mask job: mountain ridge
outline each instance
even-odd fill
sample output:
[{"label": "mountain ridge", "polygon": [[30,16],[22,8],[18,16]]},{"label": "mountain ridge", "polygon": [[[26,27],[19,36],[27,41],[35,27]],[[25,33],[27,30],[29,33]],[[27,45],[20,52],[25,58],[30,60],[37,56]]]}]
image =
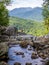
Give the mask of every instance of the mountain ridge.
[{"label": "mountain ridge", "polygon": [[[29,7],[25,8],[16,8],[11,11],[9,11],[9,15],[12,16],[21,18],[34,20],[36,21],[37,20],[38,21],[42,21],[43,19],[42,12],[42,8],[40,7],[33,8]],[[39,18],[39,16],[40,16],[40,17]]]}]

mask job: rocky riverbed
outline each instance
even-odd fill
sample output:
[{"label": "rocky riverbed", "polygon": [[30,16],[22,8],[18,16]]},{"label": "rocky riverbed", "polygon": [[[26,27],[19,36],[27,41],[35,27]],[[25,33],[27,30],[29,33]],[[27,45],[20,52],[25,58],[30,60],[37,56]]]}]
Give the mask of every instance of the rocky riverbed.
[{"label": "rocky riverbed", "polygon": [[[20,63],[18,65],[42,65],[44,61],[45,60],[47,59],[43,59],[40,57],[39,56],[35,50],[34,48],[29,45],[28,44],[27,48],[23,48],[19,45],[16,45],[14,46],[10,48],[9,47],[8,53],[9,61],[8,59],[8,64],[10,65],[14,65],[16,63],[16,65],[17,65],[17,63]],[[42,63],[42,61],[43,61],[43,62]]]},{"label": "rocky riverbed", "polygon": [[9,61],[8,59],[8,64],[11,65],[43,65],[48,59],[48,58],[47,54],[45,54],[39,51],[37,51],[30,45],[26,45],[28,46],[24,48],[22,47],[18,44],[14,46],[13,45],[10,49],[9,47],[8,53]]},{"label": "rocky riverbed", "polygon": [[[37,37],[37,36],[32,36],[32,35],[18,35],[16,36],[12,34],[12,35],[10,35],[4,32],[4,33],[0,34],[0,65],[45,65],[45,63],[47,63],[47,61],[49,61],[49,34],[46,35],[45,36]],[[12,32],[10,32],[11,30],[10,31],[8,29],[9,33],[12,33]],[[4,29],[3,30],[1,29],[1,31],[4,31]],[[13,33],[15,34],[14,32]],[[4,28],[4,27],[3,27]],[[14,29],[14,28],[13,29]],[[13,31],[14,31],[14,30]],[[7,32],[7,31],[6,31]],[[49,63],[48,63],[49,64]]]}]

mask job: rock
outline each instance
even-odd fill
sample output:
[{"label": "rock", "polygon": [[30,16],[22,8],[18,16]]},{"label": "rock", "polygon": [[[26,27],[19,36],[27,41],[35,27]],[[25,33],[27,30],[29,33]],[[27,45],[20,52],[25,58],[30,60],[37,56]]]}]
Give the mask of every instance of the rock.
[{"label": "rock", "polygon": [[23,48],[27,48],[28,44],[27,41],[22,41],[20,44],[21,47]]},{"label": "rock", "polygon": [[33,48],[33,43],[30,39],[30,42],[28,39],[28,44],[32,46]]},{"label": "rock", "polygon": [[45,65],[49,65],[49,60],[48,60],[43,64]]},{"label": "rock", "polygon": [[42,50],[45,45],[46,44],[44,44],[39,41],[35,41],[33,44],[33,47],[37,49],[35,50]]},{"label": "rock", "polygon": [[41,42],[44,44],[48,44],[49,40],[49,36],[47,35],[40,37]]},{"label": "rock", "polygon": [[26,55],[22,55],[22,58],[26,57],[24,56]]},{"label": "rock", "polygon": [[30,44],[28,49],[29,51],[33,50],[33,48]]},{"label": "rock", "polygon": [[45,34],[45,38],[49,38],[49,32],[46,36]]},{"label": "rock", "polygon": [[34,64],[37,65],[39,64]]},{"label": "rock", "polygon": [[15,39],[10,39],[8,43],[8,46],[12,45],[16,45],[17,44]]},{"label": "rock", "polygon": [[37,52],[38,54],[42,52],[40,51],[39,49]]},{"label": "rock", "polygon": [[4,34],[9,35],[7,36],[16,35],[18,31],[18,29],[16,27],[12,26],[8,26],[5,31]]},{"label": "rock", "polygon": [[4,41],[9,41],[9,37],[6,35],[1,35],[1,39],[2,43]]},{"label": "rock", "polygon": [[0,26],[0,42],[4,41],[6,39],[7,41],[7,36],[3,34],[6,29],[6,27],[4,26]]},{"label": "rock", "polygon": [[34,59],[38,58],[37,53],[35,52],[33,52],[31,56],[32,59]]},{"label": "rock", "polygon": [[46,59],[47,58],[47,54],[45,54],[41,52],[41,53],[38,54],[40,58],[41,57],[42,59]]},{"label": "rock", "polygon": [[17,33],[19,34],[17,35],[26,35],[26,33],[21,31]]},{"label": "rock", "polygon": [[26,65],[32,65],[32,63],[26,63]]},{"label": "rock", "polygon": [[49,45],[45,45],[43,49],[49,48]]},{"label": "rock", "polygon": [[24,53],[22,52],[15,52],[17,56],[18,55],[24,55]]},{"label": "rock", "polygon": [[0,61],[0,65],[8,65],[6,62],[2,61],[1,63]]},{"label": "rock", "polygon": [[15,63],[13,64],[15,65],[21,65],[21,63],[17,62]]},{"label": "rock", "polygon": [[29,48],[27,49],[31,51],[32,49],[33,48]]},{"label": "rock", "polygon": [[3,42],[1,43],[0,44],[0,59],[4,59],[6,56],[8,49],[7,43]]}]

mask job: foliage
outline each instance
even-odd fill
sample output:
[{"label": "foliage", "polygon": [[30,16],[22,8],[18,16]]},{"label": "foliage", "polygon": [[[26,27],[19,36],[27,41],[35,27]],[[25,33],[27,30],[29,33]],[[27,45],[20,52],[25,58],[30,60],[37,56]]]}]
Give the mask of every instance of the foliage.
[{"label": "foliage", "polygon": [[0,0],[0,25],[3,26],[7,26],[9,22],[9,19],[8,10],[7,10],[5,5],[7,5],[12,1],[10,0]]},{"label": "foliage", "polygon": [[1,0],[0,2],[7,5],[12,1],[10,0]]},{"label": "foliage", "polygon": [[43,14],[46,27],[49,33],[49,0],[44,0],[43,7]]},{"label": "foliage", "polygon": [[0,2],[0,25],[5,26],[7,26],[9,22],[8,10],[6,8],[3,3]]},{"label": "foliage", "polygon": [[14,17],[10,17],[9,25],[15,25],[18,29],[19,30],[23,30],[25,33],[34,35],[39,36],[47,34],[47,28],[46,30],[43,22],[38,22],[31,20],[23,19]]}]

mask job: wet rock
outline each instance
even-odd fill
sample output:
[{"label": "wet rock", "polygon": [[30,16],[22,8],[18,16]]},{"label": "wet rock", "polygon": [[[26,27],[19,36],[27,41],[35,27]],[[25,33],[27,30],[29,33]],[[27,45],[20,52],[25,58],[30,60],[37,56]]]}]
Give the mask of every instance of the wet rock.
[{"label": "wet rock", "polygon": [[47,58],[47,54],[41,53],[37,54],[39,55],[39,57],[43,58],[41,59],[46,59]]},{"label": "wet rock", "polygon": [[15,63],[13,64],[15,65],[21,65],[21,63],[17,62]]},{"label": "wet rock", "polygon": [[37,49],[35,50],[42,50],[45,44],[41,43],[41,41],[34,41],[33,46],[35,48]]},{"label": "wet rock", "polygon": [[33,52],[31,56],[32,59],[34,59],[38,58],[37,53],[35,52]]},{"label": "wet rock", "polygon": [[26,63],[26,65],[32,65],[32,63]]},{"label": "wet rock", "polygon": [[27,41],[22,41],[20,44],[21,47],[23,48],[27,48],[28,44]]},{"label": "wet rock", "polygon": [[0,61],[0,65],[8,65],[6,62],[2,61],[1,63]]},{"label": "wet rock", "polygon": [[33,50],[33,48],[30,44],[28,49],[29,51]]},{"label": "wet rock", "polygon": [[24,55],[24,53],[22,52],[15,52],[17,56],[18,55]]},{"label": "wet rock", "polygon": [[29,48],[27,49],[31,51],[32,49],[33,48]]},{"label": "wet rock", "polygon": [[26,55],[22,55],[22,58],[26,57],[24,56]]},{"label": "wet rock", "polygon": [[45,60],[40,60],[40,61],[45,63]]}]

